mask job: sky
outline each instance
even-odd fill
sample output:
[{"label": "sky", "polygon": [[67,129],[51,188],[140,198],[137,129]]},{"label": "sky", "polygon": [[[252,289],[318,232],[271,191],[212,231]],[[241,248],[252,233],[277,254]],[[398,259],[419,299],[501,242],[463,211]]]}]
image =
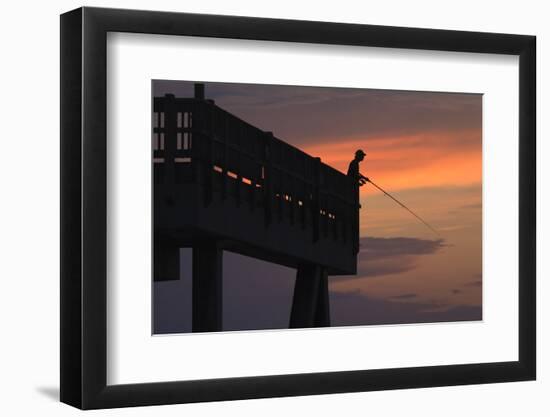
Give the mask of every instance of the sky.
[{"label": "sky", "polygon": [[[360,188],[360,249],[357,276],[329,277],[331,325],[365,325],[474,320],[482,318],[482,94],[475,94],[240,84],[206,82],[206,97],[214,100],[218,106],[285,141],[345,173],[357,149],[362,149],[368,154],[360,166],[361,172],[401,201],[438,230],[439,237],[409,213],[369,184]],[[288,324],[295,270],[230,253],[224,256],[224,330],[286,328]],[[155,333],[190,331],[190,255],[182,250],[182,280],[155,283]],[[158,96],[171,93],[179,97],[193,97],[193,82],[153,81],[153,95]]]}]

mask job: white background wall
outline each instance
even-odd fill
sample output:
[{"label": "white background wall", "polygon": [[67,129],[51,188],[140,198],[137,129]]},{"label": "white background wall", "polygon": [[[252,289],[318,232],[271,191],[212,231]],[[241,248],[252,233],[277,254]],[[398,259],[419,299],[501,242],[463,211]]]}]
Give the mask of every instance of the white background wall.
[{"label": "white background wall", "polygon": [[[0,91],[1,98],[0,229],[0,319],[2,335],[0,346],[0,409],[3,415],[74,415],[78,411],[58,402],[59,293],[59,14],[82,5],[78,1],[62,0],[54,4],[46,2],[4,2],[0,23],[1,37]],[[89,0],[85,5],[222,14],[228,14],[420,27],[533,34],[538,36],[539,238],[538,299],[539,361],[537,382],[379,392],[157,407],[100,411],[98,415],[179,415],[208,416],[213,415],[246,416],[315,413],[319,415],[397,415],[420,416],[512,415],[547,416],[550,408],[546,393],[550,390],[550,362],[544,353],[549,351],[550,334],[546,322],[550,309],[544,301],[550,296],[550,286],[544,278],[550,273],[549,258],[543,259],[550,248],[550,223],[539,214],[550,209],[550,192],[542,193],[544,182],[550,178],[550,165],[542,166],[542,162],[550,157],[549,146],[541,139],[548,134],[549,124],[543,117],[550,90],[544,72],[548,74],[550,31],[544,1],[469,1],[451,2],[418,0],[359,2],[341,0],[332,2],[231,0],[206,0],[190,2],[159,0],[97,1]]]}]

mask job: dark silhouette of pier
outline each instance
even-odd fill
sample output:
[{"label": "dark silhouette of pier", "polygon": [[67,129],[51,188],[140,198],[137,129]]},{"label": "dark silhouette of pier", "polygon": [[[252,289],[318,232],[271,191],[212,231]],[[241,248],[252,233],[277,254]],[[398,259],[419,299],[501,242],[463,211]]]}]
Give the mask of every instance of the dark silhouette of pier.
[{"label": "dark silhouette of pier", "polygon": [[193,248],[192,328],[194,332],[222,331],[222,259],[224,250],[295,268],[297,273],[289,326],[294,328],[330,326],[328,280],[330,275],[356,274],[358,241],[358,187],[347,176],[267,132],[249,124],[221,108],[206,98],[203,84],[196,84],[193,98],[178,98],[170,94],[154,98],[153,130],[154,210],[154,279],[158,281],[179,279],[179,248]]}]

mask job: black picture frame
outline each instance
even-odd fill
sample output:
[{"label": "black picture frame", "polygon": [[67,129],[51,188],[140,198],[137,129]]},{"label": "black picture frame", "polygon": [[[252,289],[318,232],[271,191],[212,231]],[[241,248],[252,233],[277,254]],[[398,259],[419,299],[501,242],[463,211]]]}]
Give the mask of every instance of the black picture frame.
[{"label": "black picture frame", "polygon": [[[536,38],[531,36],[395,27],[209,15],[95,8],[84,7],[61,15],[61,311],[61,401],[82,409],[89,409],[335,393],[533,380],[536,376],[536,146],[535,142],[536,74]],[[299,374],[119,385],[107,386],[106,299],[107,190],[106,101],[106,40],[108,32],[120,32],[328,44],[517,55],[519,62],[519,361],[505,362]]]}]

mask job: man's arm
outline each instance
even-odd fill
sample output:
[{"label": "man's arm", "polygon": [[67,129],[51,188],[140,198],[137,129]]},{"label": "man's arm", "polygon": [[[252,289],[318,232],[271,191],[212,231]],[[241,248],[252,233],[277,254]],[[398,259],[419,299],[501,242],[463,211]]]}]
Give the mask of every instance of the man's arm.
[{"label": "man's arm", "polygon": [[365,183],[370,181],[369,178],[360,173],[358,175],[358,179],[360,186],[363,186]]}]

